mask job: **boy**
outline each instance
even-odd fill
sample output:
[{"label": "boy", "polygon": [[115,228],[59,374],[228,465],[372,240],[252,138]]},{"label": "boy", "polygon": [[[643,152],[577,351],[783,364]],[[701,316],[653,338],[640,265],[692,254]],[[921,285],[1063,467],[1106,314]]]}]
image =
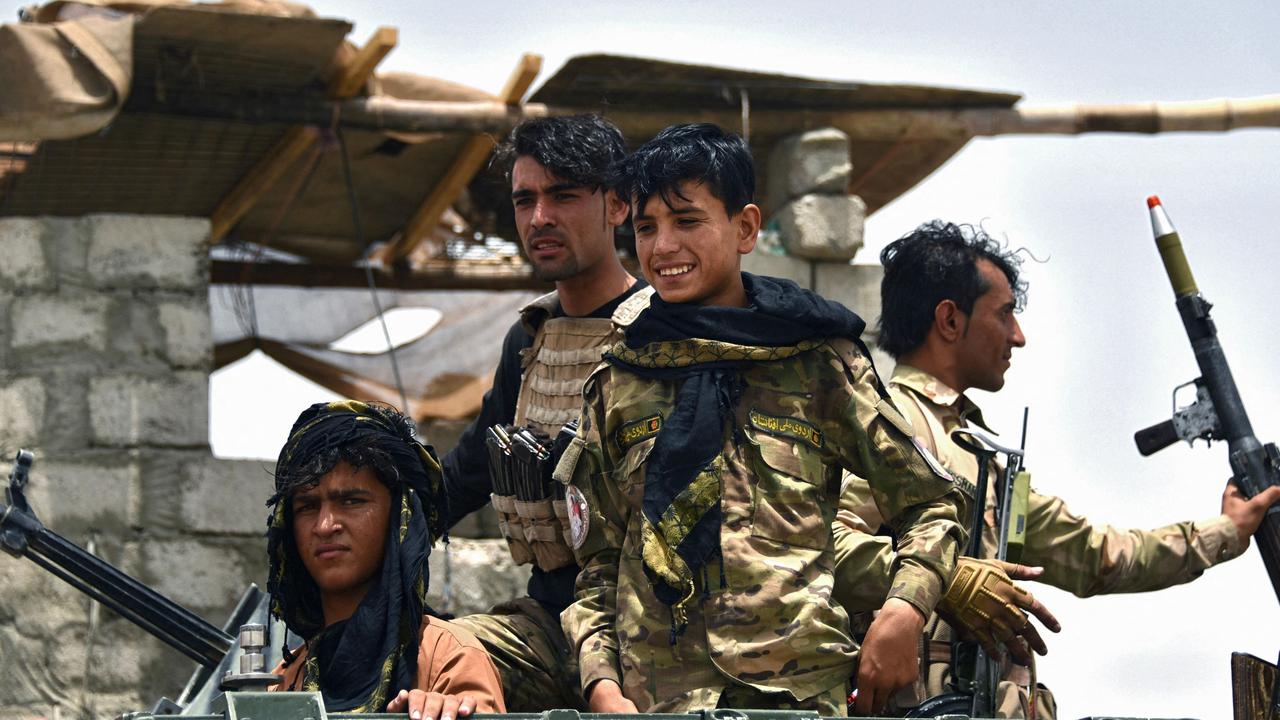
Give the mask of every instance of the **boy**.
[{"label": "boy", "polygon": [[823,715],[843,715],[857,651],[845,612],[832,600],[834,560],[831,526],[837,505],[841,467],[871,480],[876,501],[899,535],[892,590],[863,647],[858,678],[858,710],[878,710],[891,692],[914,679],[918,634],[951,574],[963,536],[960,488],[910,438],[910,428],[889,400],[859,339],[865,323],[850,311],[787,282],[740,273],[740,256],[752,250],[760,227],[760,209],[752,203],[754,171],[746,143],[711,124],[670,126],[622,163],[615,182],[619,195],[630,200],[641,269],[657,293],[647,310],[619,321],[626,335],[586,383],[581,431],[556,472],[570,476],[572,539],[581,566],[575,602],[561,618],[578,655],[583,691],[593,712],[679,712],[715,706],[817,710]]},{"label": "boy", "polygon": [[268,536],[272,612],[306,643],[292,653],[286,647],[278,690],[321,691],[327,710],[408,712],[415,720],[447,720],[477,712],[506,712],[497,671],[478,641],[468,632],[434,616],[425,599],[429,577],[427,560],[434,538],[443,532],[446,511],[441,470],[433,450],[415,440],[412,422],[392,408],[349,400],[313,405],[299,416],[278,459]]}]

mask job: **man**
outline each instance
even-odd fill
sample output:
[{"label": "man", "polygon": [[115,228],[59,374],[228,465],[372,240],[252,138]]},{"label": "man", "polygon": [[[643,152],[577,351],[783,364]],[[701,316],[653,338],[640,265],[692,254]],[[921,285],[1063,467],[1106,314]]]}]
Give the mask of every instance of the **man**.
[{"label": "man", "polygon": [[[486,394],[481,411],[443,462],[452,524],[491,501],[492,485],[484,433],[493,425],[528,426],[552,438],[581,412],[581,385],[608,346],[615,342],[612,314],[631,312],[647,303],[646,286],[624,271],[614,248],[614,233],[627,218],[628,206],[604,186],[609,167],[626,155],[623,137],[616,127],[594,115],[528,120],[515,128],[494,158],[509,177],[518,234],[537,278],[555,283],[556,290],[530,304],[507,333],[492,389]],[[578,569],[549,500],[496,495],[494,502],[501,512],[503,529],[517,562],[534,564],[527,597],[494,607],[489,613],[456,620],[480,638],[499,667],[511,712],[535,712],[551,708],[583,708],[576,666],[560,628],[559,615],[571,601]]]},{"label": "man", "polygon": [[[975,481],[978,467],[974,456],[950,440],[957,427],[985,426],[979,409],[964,393],[971,388],[994,392],[1002,389],[1014,349],[1026,344],[1015,313],[1025,301],[1026,283],[1019,275],[1019,257],[1001,247],[979,229],[933,221],[887,246],[880,257],[885,269],[881,290],[880,346],[899,361],[888,385],[896,403],[909,416],[918,438],[953,475]],[[1031,492],[1027,509],[1026,542],[1020,563],[1044,567],[1039,580],[1081,596],[1155,590],[1195,579],[1207,568],[1242,554],[1268,506],[1280,499],[1280,488],[1273,488],[1246,502],[1234,485],[1228,484],[1219,516],[1200,522],[1184,522],[1149,531],[1115,529],[1069,513],[1061,498]],[[898,710],[909,708],[929,697],[951,691],[950,628],[935,617],[929,623],[920,682],[894,699]],[[998,690],[997,710],[999,717],[1026,717],[1034,691],[1038,718],[1052,718],[1057,709],[1050,691],[1030,689],[1032,674],[1028,667],[1008,662]],[[846,533],[872,533],[882,524],[866,484],[853,478],[846,487],[839,516]],[[866,583],[857,589],[863,600],[845,599],[851,607],[888,588],[887,575],[895,554],[888,539],[864,534],[860,554],[881,569],[882,584]],[[994,482],[986,495],[983,552],[990,558],[996,547]]]},{"label": "man", "polygon": [[477,640],[469,632],[437,617],[424,601],[430,579],[427,561],[431,545],[444,528],[442,476],[433,451],[415,440],[412,422],[392,408],[353,401],[314,404],[298,417],[277,462],[268,537],[272,613],[307,642],[299,650],[285,649],[278,690],[320,691],[328,711],[407,712],[415,720],[447,720],[477,712],[506,712],[497,671]]},{"label": "man", "polygon": [[557,469],[558,478],[571,474],[572,537],[582,568],[575,603],[561,617],[579,660],[584,691],[593,712],[679,712],[714,707],[806,709],[843,716],[856,650],[844,611],[833,601],[832,532],[841,466],[871,478],[878,502],[900,535],[892,590],[865,643],[859,676],[860,702],[868,711],[913,676],[918,633],[950,574],[964,533],[958,521],[961,492],[910,440],[909,428],[885,395],[859,337],[864,325],[856,315],[788,282],[740,273],[740,256],[753,250],[760,225],[750,153],[742,139],[710,124],[670,126],[625,161],[615,186],[631,203],[638,255],[645,276],[657,291],[648,309],[625,323],[625,342],[617,344],[585,385],[582,426]]}]

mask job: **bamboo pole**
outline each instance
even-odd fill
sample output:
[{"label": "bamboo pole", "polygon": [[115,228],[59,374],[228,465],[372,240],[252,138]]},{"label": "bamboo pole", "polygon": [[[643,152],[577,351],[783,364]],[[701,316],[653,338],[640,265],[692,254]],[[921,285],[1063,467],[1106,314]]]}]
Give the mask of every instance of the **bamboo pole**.
[{"label": "bamboo pole", "polygon": [[[1223,132],[1240,129],[1280,127],[1280,95],[1178,102],[1155,102],[1102,105],[1032,105],[1010,108],[931,109],[761,110],[752,111],[753,135],[790,133],[812,127],[836,126],[859,139],[901,139],[905,130],[914,139],[1043,134],[1202,132]],[[503,133],[525,118],[597,111],[601,108],[553,107],[538,103],[513,105],[497,102],[414,101],[378,96],[331,103],[318,99],[231,101],[185,93],[165,103],[138,101],[132,110],[230,119],[261,123],[329,124],[336,112],[343,127],[403,132],[428,132]],[[675,122],[708,121],[735,127],[741,120],[739,109],[677,111],[612,108],[604,111],[614,120],[626,123],[633,133],[654,132]]]}]

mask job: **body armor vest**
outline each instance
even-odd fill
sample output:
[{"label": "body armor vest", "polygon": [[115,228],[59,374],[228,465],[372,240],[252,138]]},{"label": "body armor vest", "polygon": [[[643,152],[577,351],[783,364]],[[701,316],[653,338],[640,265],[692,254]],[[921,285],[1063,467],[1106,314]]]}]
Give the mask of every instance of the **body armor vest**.
[{"label": "body armor vest", "polygon": [[[622,302],[611,318],[553,317],[559,306],[558,293],[552,292],[537,299],[521,310],[524,327],[533,335],[532,345],[521,353],[522,372],[514,419],[515,427],[525,426],[549,438],[556,438],[563,426],[579,417],[582,409],[582,386],[608,350],[621,339],[620,328],[630,323],[648,304],[653,289],[643,288]],[[561,493],[549,498],[534,501],[495,493],[491,498],[499,516],[499,525],[517,564],[533,563],[548,572],[575,562],[568,538],[569,528],[567,507]]]}]

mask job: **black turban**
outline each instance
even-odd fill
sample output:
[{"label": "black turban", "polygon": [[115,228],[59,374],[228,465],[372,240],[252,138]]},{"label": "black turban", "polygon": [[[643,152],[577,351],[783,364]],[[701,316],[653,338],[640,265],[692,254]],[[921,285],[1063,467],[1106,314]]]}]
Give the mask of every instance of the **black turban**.
[{"label": "black turban", "polygon": [[[299,416],[277,461],[274,494],[267,504],[273,506],[267,535],[270,570],[268,583],[273,615],[283,619],[290,631],[307,640],[308,654],[301,677],[303,690],[321,692],[327,710],[381,712],[397,690],[413,687],[423,614],[435,614],[425,602],[430,575],[427,560],[433,540],[444,535],[447,511],[441,467],[433,449],[415,439],[412,422],[389,407],[348,400],[312,405]],[[315,483],[340,460],[352,457],[368,463],[390,490],[392,510],[380,576],[349,619],[325,627],[318,588],[302,563],[294,542],[290,496],[298,488]]]}]

